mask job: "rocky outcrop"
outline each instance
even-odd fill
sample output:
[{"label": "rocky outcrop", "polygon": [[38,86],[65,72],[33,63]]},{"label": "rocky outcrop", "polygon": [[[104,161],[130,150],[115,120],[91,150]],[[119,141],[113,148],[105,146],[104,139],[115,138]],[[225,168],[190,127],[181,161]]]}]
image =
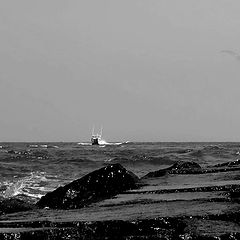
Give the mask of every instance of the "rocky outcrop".
[{"label": "rocky outcrop", "polygon": [[[83,222],[84,221],[66,222],[15,222],[11,222],[7,221],[0,224],[1,230],[0,235],[0,239],[22,240],[33,239],[57,239],[62,240],[69,239],[73,240],[98,239],[115,239],[122,240],[157,239],[180,240],[184,239],[193,240],[229,240],[240,239],[240,235],[238,227],[235,224],[235,229],[229,229],[226,233],[218,232],[221,229],[213,229],[209,226],[227,227],[231,226],[232,222],[239,223],[239,218],[231,214],[225,214],[221,215],[192,217],[167,218],[169,217],[161,218],[147,219],[131,221],[120,221],[122,220]],[[207,231],[198,232],[199,224],[201,228],[205,227]]]},{"label": "rocky outcrop", "polygon": [[83,177],[68,184],[63,187],[60,187],[42,197],[37,204],[37,206],[42,208],[47,207],[54,209],[74,209],[83,207],[95,202],[97,202],[110,197],[127,190],[137,188],[139,180],[137,176],[127,170],[119,164],[112,164],[90,173]]},{"label": "rocky outcrop", "polygon": [[150,172],[142,178],[156,177],[160,177],[163,176],[168,173],[171,174],[191,174],[202,173],[202,169],[200,165],[194,162],[191,162],[179,161],[175,163],[171,166],[171,167],[163,169],[157,170],[159,171]]},{"label": "rocky outcrop", "polygon": [[238,187],[232,188],[229,192],[229,196],[232,201],[238,201],[239,203],[240,199],[240,186],[236,186]]},{"label": "rocky outcrop", "polygon": [[[180,240],[179,235],[182,234],[186,224],[182,220],[176,219],[158,218],[160,219],[149,219],[144,220],[128,221],[115,220],[111,221],[82,222],[56,223],[39,222],[27,223],[15,223],[14,226],[10,223],[4,225],[4,227],[10,228],[10,232],[8,229],[4,232],[0,232],[0,239],[64,239],[69,239],[73,240],[82,239],[116,239],[120,240],[135,239],[163,239]],[[11,233],[13,228],[17,228],[19,232],[15,231],[15,235]]]},{"label": "rocky outcrop", "polygon": [[185,174],[200,173],[202,170],[201,166],[198,164],[192,161],[190,162],[179,161],[177,162],[170,167],[170,169],[169,173],[173,173],[174,174],[178,173],[181,174]]},{"label": "rocky outcrop", "polygon": [[27,203],[19,199],[12,198],[10,199],[4,199],[0,201],[0,215],[3,214],[11,213],[16,212],[31,210],[35,208],[36,208],[33,204]]},{"label": "rocky outcrop", "polygon": [[215,167],[235,167],[240,166],[240,161],[238,158],[237,160],[228,162],[226,162],[212,166]]}]

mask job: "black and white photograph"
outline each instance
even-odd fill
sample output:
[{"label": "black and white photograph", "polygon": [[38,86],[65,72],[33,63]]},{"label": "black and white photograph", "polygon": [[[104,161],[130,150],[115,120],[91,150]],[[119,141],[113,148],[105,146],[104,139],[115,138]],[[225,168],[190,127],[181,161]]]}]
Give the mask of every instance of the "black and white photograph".
[{"label": "black and white photograph", "polygon": [[240,23],[240,0],[234,0],[47,0],[0,0],[0,240],[158,240],[240,240]]}]

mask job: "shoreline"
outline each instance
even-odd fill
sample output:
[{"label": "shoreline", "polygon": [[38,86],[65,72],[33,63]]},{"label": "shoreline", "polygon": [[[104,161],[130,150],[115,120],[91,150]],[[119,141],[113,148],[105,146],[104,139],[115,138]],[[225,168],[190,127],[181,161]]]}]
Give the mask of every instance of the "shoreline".
[{"label": "shoreline", "polygon": [[[140,179],[119,164],[113,164],[91,172],[83,177],[74,181],[47,194],[34,206],[26,206],[24,202],[12,200],[12,209],[18,204],[18,212],[11,211],[10,200],[6,200],[7,212],[0,214],[0,239],[93,239],[159,239],[178,240],[182,239],[191,240],[214,239],[225,240],[240,239],[240,186],[238,173],[240,161],[234,161],[208,167],[210,172],[193,162],[183,162],[179,161],[168,168],[151,172],[151,177],[147,175]],[[227,174],[231,171],[232,175]]]}]

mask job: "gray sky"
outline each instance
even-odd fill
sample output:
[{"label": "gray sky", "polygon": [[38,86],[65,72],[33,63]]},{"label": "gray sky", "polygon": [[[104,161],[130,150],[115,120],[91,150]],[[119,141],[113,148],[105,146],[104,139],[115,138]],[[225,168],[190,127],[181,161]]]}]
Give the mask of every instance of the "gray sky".
[{"label": "gray sky", "polygon": [[0,112],[0,141],[80,141],[89,140],[93,123],[97,129],[103,124],[106,141],[240,141],[240,110],[239,106],[240,90],[240,0],[234,0],[123,0],[119,1],[109,0],[76,0],[43,0],[39,1],[27,0],[16,1],[0,0]]}]

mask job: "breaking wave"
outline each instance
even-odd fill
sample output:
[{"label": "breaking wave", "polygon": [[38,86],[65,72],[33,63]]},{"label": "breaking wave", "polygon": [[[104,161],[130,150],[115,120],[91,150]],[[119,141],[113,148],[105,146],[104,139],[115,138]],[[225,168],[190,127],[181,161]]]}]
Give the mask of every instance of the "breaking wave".
[{"label": "breaking wave", "polygon": [[[115,146],[125,144],[130,143],[129,141],[123,142],[108,142],[102,139],[103,140],[99,140],[99,144],[100,146],[105,145]],[[79,142],[78,145],[87,146],[92,146],[91,142]]]},{"label": "breaking wave", "polygon": [[22,195],[30,197],[34,199],[39,199],[49,191],[54,189],[47,187],[47,186],[49,182],[54,183],[54,181],[57,182],[57,176],[48,175],[44,172],[40,172],[39,171],[35,172],[31,172],[30,175],[23,178],[21,178],[13,182],[6,181],[2,183],[1,184],[1,189],[3,190],[1,195],[5,198],[9,198],[14,197],[20,195]]},{"label": "breaking wave", "polygon": [[28,146],[30,147],[28,148],[60,148],[58,146],[54,145],[41,144],[41,145],[36,144],[32,144]]},{"label": "breaking wave", "polygon": [[79,142],[78,145],[87,146],[93,145],[89,142]]}]

